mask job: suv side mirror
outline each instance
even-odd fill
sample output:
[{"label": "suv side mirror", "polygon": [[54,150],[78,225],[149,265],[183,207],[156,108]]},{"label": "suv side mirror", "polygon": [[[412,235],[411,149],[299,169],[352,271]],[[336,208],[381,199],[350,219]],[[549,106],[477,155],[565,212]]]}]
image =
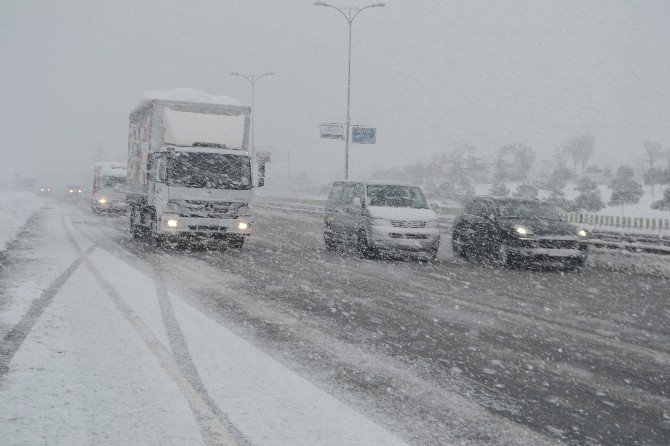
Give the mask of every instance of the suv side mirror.
[{"label": "suv side mirror", "polygon": [[352,202],[352,206],[357,207],[362,207],[362,202],[360,197],[356,196],[357,197],[353,197]]}]

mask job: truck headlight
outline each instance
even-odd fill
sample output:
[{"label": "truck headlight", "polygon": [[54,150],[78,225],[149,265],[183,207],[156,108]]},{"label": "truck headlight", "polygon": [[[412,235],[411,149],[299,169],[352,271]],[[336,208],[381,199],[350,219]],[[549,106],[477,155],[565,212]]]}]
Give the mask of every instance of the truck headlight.
[{"label": "truck headlight", "polygon": [[577,235],[581,238],[587,238],[589,237],[589,233],[585,230],[583,229],[581,229],[577,231]]},{"label": "truck headlight", "polygon": [[101,204],[106,204],[107,202],[107,200],[103,197],[101,198],[97,201]]},{"label": "truck headlight", "polygon": [[525,226],[519,225],[518,225],[514,227],[514,229],[516,234],[521,237],[528,237],[533,236],[533,231],[529,228]]},{"label": "truck headlight", "polygon": [[241,230],[245,230],[249,228],[249,224],[246,222],[240,221],[242,222],[238,222],[238,229]]},{"label": "truck headlight", "polygon": [[168,219],[167,222],[167,226],[171,228],[177,228],[179,225],[179,221],[175,219]]}]

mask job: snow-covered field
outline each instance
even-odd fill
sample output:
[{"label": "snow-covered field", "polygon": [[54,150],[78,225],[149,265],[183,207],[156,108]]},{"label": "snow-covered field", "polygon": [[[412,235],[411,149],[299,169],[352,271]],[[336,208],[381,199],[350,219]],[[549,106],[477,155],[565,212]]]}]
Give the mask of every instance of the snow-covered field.
[{"label": "snow-covered field", "polygon": [[21,229],[36,210],[45,205],[46,201],[44,198],[29,192],[7,191],[2,191],[0,194],[0,252],[4,251],[9,243],[14,240]]}]

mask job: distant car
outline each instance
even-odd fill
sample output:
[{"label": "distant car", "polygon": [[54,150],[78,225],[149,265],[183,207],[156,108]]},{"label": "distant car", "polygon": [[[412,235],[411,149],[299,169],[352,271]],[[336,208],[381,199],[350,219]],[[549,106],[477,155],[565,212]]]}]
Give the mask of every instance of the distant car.
[{"label": "distant car", "polygon": [[67,189],[67,193],[69,198],[71,198],[80,197],[82,193],[82,190],[80,186],[76,185],[69,185]]},{"label": "distant car", "polygon": [[435,259],[439,244],[440,238],[436,213],[429,206],[421,188],[412,184],[366,181],[339,181],[334,183],[326,206],[324,222],[324,238],[327,250],[334,250],[339,246],[356,247],[363,257],[374,257],[381,254],[396,255],[414,254],[429,259]]},{"label": "distant car", "polygon": [[52,191],[50,187],[48,187],[44,186],[40,188],[40,193],[50,193]]},{"label": "distant car", "polygon": [[452,235],[453,250],[455,255],[463,258],[486,257],[495,259],[503,266],[513,266],[520,263],[551,262],[558,262],[575,267],[582,267],[587,256],[586,240],[590,237],[588,232],[562,220],[557,211],[552,207],[537,200],[486,196],[478,196],[466,203],[461,214],[456,218]]}]

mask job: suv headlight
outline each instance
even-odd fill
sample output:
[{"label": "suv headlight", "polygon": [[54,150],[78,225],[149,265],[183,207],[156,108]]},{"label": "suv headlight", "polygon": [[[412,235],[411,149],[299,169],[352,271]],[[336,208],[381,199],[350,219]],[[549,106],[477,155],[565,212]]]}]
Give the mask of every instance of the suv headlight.
[{"label": "suv headlight", "polygon": [[521,225],[515,225],[514,228],[515,234],[520,237],[530,237],[534,235],[533,230],[528,227]]},{"label": "suv headlight", "polygon": [[580,229],[577,231],[577,235],[581,238],[584,239],[589,237],[591,235],[584,229]]}]

